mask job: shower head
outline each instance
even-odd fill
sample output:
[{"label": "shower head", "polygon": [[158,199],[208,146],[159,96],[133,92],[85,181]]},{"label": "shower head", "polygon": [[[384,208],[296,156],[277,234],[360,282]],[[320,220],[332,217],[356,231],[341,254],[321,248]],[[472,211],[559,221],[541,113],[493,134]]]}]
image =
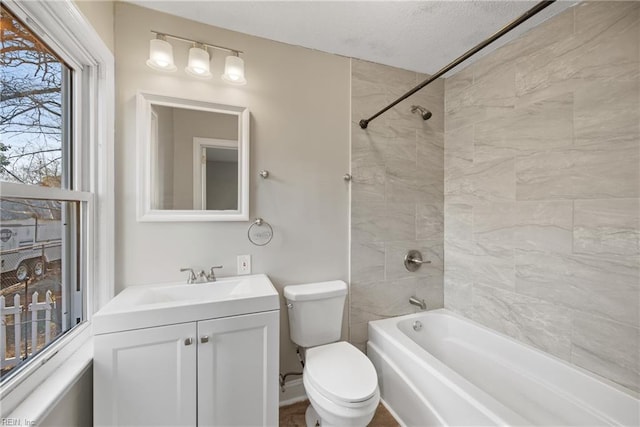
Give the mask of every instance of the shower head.
[{"label": "shower head", "polygon": [[411,108],[411,112],[414,113],[419,112],[422,117],[422,119],[426,121],[427,120],[433,115],[430,111],[423,107],[418,105],[412,105]]}]

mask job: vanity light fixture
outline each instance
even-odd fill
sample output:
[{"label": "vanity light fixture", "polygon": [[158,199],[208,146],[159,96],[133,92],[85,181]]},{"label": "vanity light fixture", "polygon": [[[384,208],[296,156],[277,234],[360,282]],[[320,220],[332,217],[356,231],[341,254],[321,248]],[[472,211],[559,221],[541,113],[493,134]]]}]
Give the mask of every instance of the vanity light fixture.
[{"label": "vanity light fixture", "polygon": [[188,61],[185,72],[191,76],[202,79],[210,79],[212,76],[210,69],[210,58],[209,49],[216,49],[232,53],[225,60],[225,71],[222,76],[222,80],[230,84],[237,85],[243,85],[247,83],[244,72],[244,62],[240,55],[243,52],[237,50],[201,42],[152,30],[151,31],[156,37],[150,41],[149,59],[146,62],[148,66],[156,70],[163,71],[176,71],[176,67],[173,61],[173,50],[172,46],[166,39],[171,39],[191,44],[192,46],[189,50]]},{"label": "vanity light fixture", "polygon": [[166,36],[160,33],[156,33],[156,38],[151,40],[150,39],[149,58],[146,62],[148,66],[156,70],[162,71],[173,72],[177,69],[174,63],[172,45],[166,41]]},{"label": "vanity light fixture", "polygon": [[189,50],[188,61],[188,65],[184,70],[193,77],[204,79],[209,79],[213,77],[210,71],[210,57],[205,45],[199,43],[195,43]]},{"label": "vanity light fixture", "polygon": [[239,57],[237,52],[233,52],[233,55],[226,56],[225,63],[225,72],[222,76],[222,78],[225,82],[236,85],[245,85],[247,82],[244,75],[244,61]]}]

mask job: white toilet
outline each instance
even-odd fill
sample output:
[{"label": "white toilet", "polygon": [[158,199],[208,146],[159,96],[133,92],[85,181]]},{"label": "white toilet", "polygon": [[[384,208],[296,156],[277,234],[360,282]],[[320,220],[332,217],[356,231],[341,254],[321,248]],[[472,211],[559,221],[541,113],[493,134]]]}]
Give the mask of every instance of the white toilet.
[{"label": "white toilet", "polygon": [[374,366],[364,354],[347,342],[340,341],[344,305],[347,293],[347,284],[342,281],[331,281],[299,285],[292,285],[284,287],[284,295],[287,300],[291,340],[306,351],[306,358],[303,373],[303,382],[306,393],[311,403],[306,412],[306,422],[308,427],[319,425],[323,427],[334,426],[361,427],[366,426],[372,419],[380,399],[377,376]]}]

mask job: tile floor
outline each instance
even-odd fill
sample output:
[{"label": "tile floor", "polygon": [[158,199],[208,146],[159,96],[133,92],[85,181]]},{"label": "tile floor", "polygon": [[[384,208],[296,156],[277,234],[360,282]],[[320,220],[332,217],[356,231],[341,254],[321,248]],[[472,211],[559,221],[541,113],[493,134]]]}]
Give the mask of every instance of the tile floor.
[{"label": "tile floor", "polygon": [[[310,401],[306,400],[286,406],[281,407],[279,413],[279,427],[305,427],[305,411]],[[369,427],[400,427],[398,423],[382,404],[380,404],[373,419],[369,425]]]}]

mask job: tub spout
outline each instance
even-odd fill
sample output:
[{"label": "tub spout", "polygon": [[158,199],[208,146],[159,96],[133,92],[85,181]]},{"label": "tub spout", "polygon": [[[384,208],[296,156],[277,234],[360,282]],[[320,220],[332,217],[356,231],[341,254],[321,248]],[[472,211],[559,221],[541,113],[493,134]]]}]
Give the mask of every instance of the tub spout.
[{"label": "tub spout", "polygon": [[409,302],[410,304],[418,306],[422,310],[426,310],[427,306],[425,301],[412,296],[411,298],[410,296]]}]

